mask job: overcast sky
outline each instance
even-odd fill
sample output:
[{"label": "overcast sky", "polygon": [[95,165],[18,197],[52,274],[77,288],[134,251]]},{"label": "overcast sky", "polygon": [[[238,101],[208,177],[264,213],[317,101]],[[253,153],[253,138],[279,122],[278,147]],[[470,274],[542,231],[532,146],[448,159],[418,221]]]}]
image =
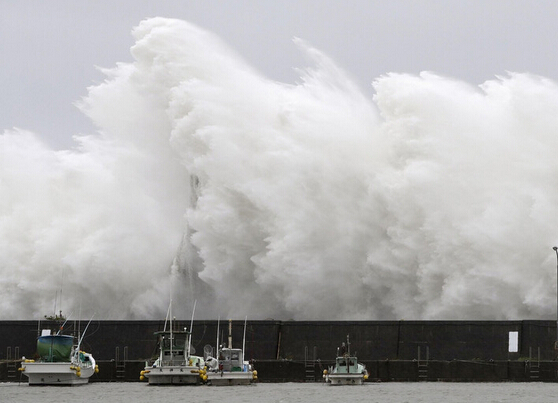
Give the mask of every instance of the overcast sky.
[{"label": "overcast sky", "polygon": [[73,104],[87,93],[87,87],[103,81],[104,77],[95,67],[112,67],[118,62],[132,62],[129,49],[134,44],[130,31],[143,19],[156,16],[184,19],[217,34],[267,78],[293,84],[298,78],[295,68],[305,67],[307,62],[291,40],[299,36],[328,55],[354,78],[368,97],[373,97],[371,82],[377,77],[389,72],[417,73],[427,70],[477,85],[507,72],[528,72],[558,80],[557,37],[558,1],[427,0],[363,0],[343,1],[321,0],[196,0],[104,0],[88,1],[66,0],[0,0],[0,132],[15,127],[34,131],[55,149],[72,147],[71,135],[92,133],[96,130]]}]

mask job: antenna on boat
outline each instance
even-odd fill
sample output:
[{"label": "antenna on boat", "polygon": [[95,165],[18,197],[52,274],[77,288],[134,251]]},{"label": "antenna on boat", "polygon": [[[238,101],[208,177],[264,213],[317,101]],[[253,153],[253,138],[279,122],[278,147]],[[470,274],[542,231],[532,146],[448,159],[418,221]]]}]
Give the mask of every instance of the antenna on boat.
[{"label": "antenna on boat", "polygon": [[85,329],[78,342],[77,348],[77,352],[79,352],[81,344],[88,328],[95,314],[93,314],[93,315],[89,321]]},{"label": "antenna on boat", "polygon": [[80,297],[80,309],[78,321],[78,336],[80,333],[81,327],[81,323],[82,307],[82,301]]},{"label": "antenna on boat", "polygon": [[[167,322],[169,319],[169,315],[170,317],[171,311],[172,299],[170,299],[169,308],[168,306],[167,314],[165,320],[164,327],[163,331],[166,331]],[[172,326],[171,327],[172,329]]]},{"label": "antenna on boat", "polygon": [[242,354],[242,365],[244,365],[245,349],[246,332],[247,322],[247,316],[245,316],[244,332],[243,337]]},{"label": "antenna on boat", "polygon": [[53,317],[56,317],[56,309],[58,294],[58,290],[56,290],[55,293],[54,305],[53,310]]},{"label": "antenna on boat", "polygon": [[[171,307],[172,303],[172,298],[171,298],[169,306],[169,310],[168,315],[169,313],[170,331],[170,360],[171,366],[173,363],[173,334],[172,311]],[[165,329],[166,327],[166,322],[165,324]]]},{"label": "antenna on boat", "polygon": [[[60,326],[56,334],[57,335],[61,334],[60,333],[63,329],[65,325],[73,313],[73,311],[68,317],[68,319],[67,317],[61,326]],[[62,319],[62,314],[61,317]]]},{"label": "antenna on boat", "polygon": [[191,344],[193,329],[193,324],[195,311],[197,300],[195,300],[192,314],[190,330],[190,333],[188,337],[188,348],[187,353],[189,359],[190,356]]},{"label": "antenna on boat", "polygon": [[219,332],[220,318],[220,314],[218,317],[217,327],[217,331],[216,348],[216,357],[218,360],[219,354]]},{"label": "antenna on boat", "polygon": [[82,311],[81,298],[80,300],[79,309],[79,313],[77,323],[76,325],[76,321],[74,318],[74,336],[76,333],[77,330],[77,334],[78,340],[79,340],[81,336],[81,331],[80,333],[81,327],[81,317]]},{"label": "antenna on boat", "polygon": [[[173,296],[172,287],[172,280],[169,284],[169,304],[166,317],[165,320],[163,332],[165,332],[167,327],[167,321],[171,321],[170,328],[171,334],[172,336],[172,316],[171,318],[172,312],[172,294]],[[174,265],[176,261],[176,257],[173,261],[173,265]],[[171,268],[172,270],[172,266],[171,264]]]}]

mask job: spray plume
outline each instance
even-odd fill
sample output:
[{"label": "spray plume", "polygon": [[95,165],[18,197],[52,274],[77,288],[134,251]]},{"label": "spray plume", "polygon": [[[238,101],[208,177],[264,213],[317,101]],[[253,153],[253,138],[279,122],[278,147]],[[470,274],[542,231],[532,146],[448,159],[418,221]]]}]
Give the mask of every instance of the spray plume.
[{"label": "spray plume", "polygon": [[554,316],[556,273],[553,251],[558,225],[558,85],[547,79],[527,74],[509,73],[476,87],[429,73],[413,75],[391,73],[374,80],[372,101],[326,56],[297,38],[295,44],[312,59],[314,67],[300,71],[301,83],[290,85],[274,82],[258,74],[215,36],[183,21],[158,18],[142,21],[134,31],[133,62],[105,70],[107,81],[90,89],[79,106],[100,129],[97,135],[75,137],[75,149],[53,152],[34,134],[21,129],[7,130],[0,136],[0,318],[5,319],[34,319],[49,312],[55,292],[64,289],[64,306],[82,306],[84,318],[95,312],[102,319],[163,319],[171,293],[174,307],[183,306],[182,318],[188,318],[194,300],[200,301],[197,318],[233,317],[315,320],[322,319],[539,319]]}]

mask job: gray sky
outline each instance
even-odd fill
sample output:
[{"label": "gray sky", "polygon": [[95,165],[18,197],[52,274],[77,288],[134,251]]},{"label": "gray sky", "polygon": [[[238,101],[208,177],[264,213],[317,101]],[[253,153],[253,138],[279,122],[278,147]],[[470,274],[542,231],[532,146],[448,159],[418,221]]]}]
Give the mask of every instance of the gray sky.
[{"label": "gray sky", "polygon": [[371,82],[377,77],[389,72],[417,73],[426,70],[472,83],[476,85],[509,71],[535,73],[558,81],[558,54],[556,46],[558,11],[558,1],[431,0],[361,0],[343,1],[321,0],[199,0],[102,0],[88,1],[66,0],[0,0],[0,132],[15,127],[34,131],[55,149],[72,147],[71,135],[93,133],[94,129],[88,119],[72,104],[87,93],[87,87],[105,79],[95,66],[112,67],[118,62],[132,61],[129,50],[133,43],[130,31],[144,18],[158,16],[184,19],[217,34],[266,77],[293,84],[298,78],[294,68],[306,66],[306,61],[291,41],[293,37],[300,37],[327,54],[353,77],[368,97],[373,97]]}]

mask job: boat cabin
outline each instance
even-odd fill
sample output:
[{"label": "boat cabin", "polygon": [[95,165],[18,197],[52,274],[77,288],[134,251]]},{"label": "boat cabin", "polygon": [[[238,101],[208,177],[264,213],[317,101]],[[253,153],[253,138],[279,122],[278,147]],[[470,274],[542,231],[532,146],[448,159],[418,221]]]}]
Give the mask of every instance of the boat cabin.
[{"label": "boat cabin", "polygon": [[70,362],[71,358],[73,343],[74,339],[73,336],[65,335],[51,335],[46,333],[37,339],[37,353],[43,362]]},{"label": "boat cabin", "polygon": [[243,371],[243,358],[242,349],[230,348],[223,348],[219,350],[219,356],[218,360],[219,364],[219,369],[223,371],[228,371],[230,372],[235,371]]},{"label": "boat cabin", "polygon": [[185,362],[186,349],[188,337],[190,333],[185,331],[176,331],[172,332],[168,331],[163,331],[154,333],[157,337],[160,350],[159,365],[176,365]]},{"label": "boat cabin", "polygon": [[344,357],[336,357],[336,363],[334,373],[360,373],[359,366],[358,367],[357,357],[352,357],[346,356]]}]

